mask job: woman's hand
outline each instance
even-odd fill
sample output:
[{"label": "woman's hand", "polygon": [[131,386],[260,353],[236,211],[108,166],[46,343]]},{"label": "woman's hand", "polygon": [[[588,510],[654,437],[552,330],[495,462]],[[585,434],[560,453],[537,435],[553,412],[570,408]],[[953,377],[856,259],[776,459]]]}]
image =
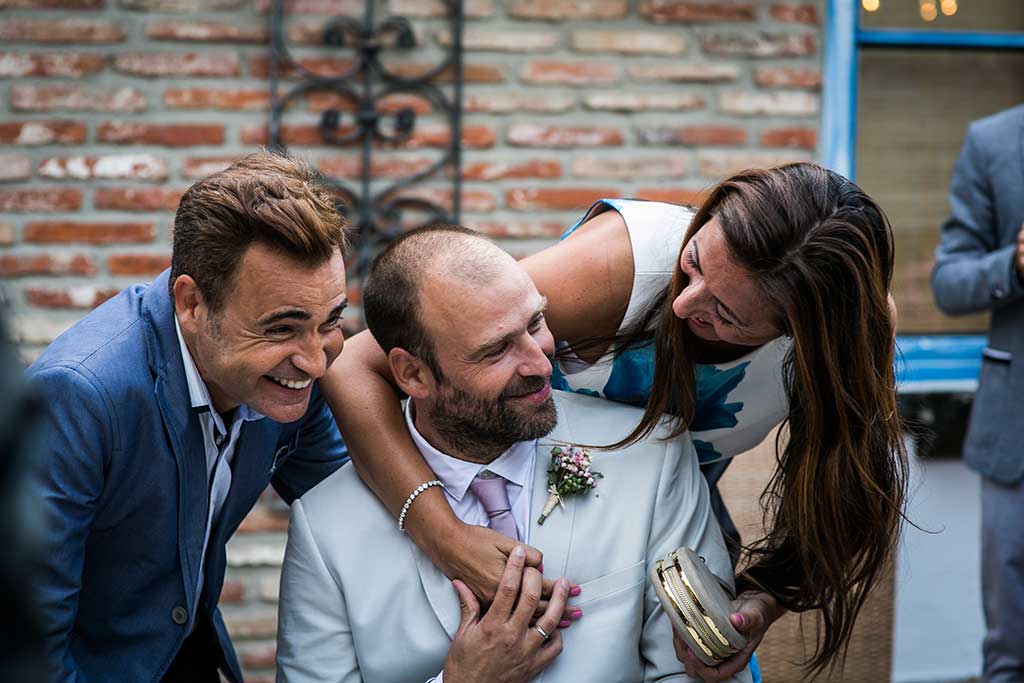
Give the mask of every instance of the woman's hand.
[{"label": "woman's hand", "polygon": [[[450,579],[462,581],[483,604],[489,605],[493,601],[511,553],[517,545],[526,548],[525,566],[541,569],[543,557],[541,552],[485,527],[460,523],[445,535],[444,541],[435,545],[435,562]],[[543,579],[541,597],[534,616],[539,617],[545,612],[557,580]],[[564,628],[582,615],[581,609],[566,604],[559,626]],[[579,587],[570,583],[569,595],[574,597],[580,594]]]},{"label": "woman's hand", "polygon": [[707,683],[714,683],[728,679],[743,670],[749,662],[752,655],[761,642],[769,626],[786,612],[771,595],[763,592],[749,591],[740,595],[733,603],[735,611],[730,617],[731,622],[747,639],[747,645],[737,653],[715,666],[709,666],[700,661],[678,635],[674,633],[674,644],[677,658],[685,664],[688,675],[700,678]]}]

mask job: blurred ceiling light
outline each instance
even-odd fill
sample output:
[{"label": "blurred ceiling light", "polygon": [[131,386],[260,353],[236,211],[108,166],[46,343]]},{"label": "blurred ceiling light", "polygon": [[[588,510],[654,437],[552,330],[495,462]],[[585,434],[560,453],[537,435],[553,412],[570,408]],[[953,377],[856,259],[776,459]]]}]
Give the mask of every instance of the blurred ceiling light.
[{"label": "blurred ceiling light", "polygon": [[880,0],[862,0],[862,5],[863,9],[869,12],[874,12],[878,10],[880,6]]},{"label": "blurred ceiling light", "polygon": [[951,16],[955,14],[958,9],[958,5],[957,0],[941,0],[941,10],[943,14],[947,16]]},{"label": "blurred ceiling light", "polygon": [[923,20],[930,22],[935,20],[938,15],[938,10],[934,0],[920,0],[920,15]]}]

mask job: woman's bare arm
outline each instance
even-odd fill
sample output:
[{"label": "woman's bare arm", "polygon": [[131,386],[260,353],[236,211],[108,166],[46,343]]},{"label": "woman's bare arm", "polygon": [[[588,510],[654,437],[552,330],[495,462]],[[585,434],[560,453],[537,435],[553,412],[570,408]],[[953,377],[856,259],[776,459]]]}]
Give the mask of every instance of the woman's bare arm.
[{"label": "woman's bare arm", "polygon": [[[359,476],[397,518],[409,494],[420,484],[436,478],[408,434],[386,357],[372,336],[364,331],[347,340],[343,351],[319,385],[339,425]],[[546,316],[556,338],[573,340],[615,333],[631,294],[633,270],[631,249],[624,223],[617,212],[609,211],[586,222],[572,237],[524,260],[523,264],[549,302]],[[435,486],[417,497],[406,518],[405,528],[419,548],[449,577],[462,579],[482,600],[490,601],[515,542],[484,527],[465,525],[454,516],[441,491]],[[540,565],[541,554],[528,548],[527,564]],[[549,594],[551,582],[545,582],[545,595]]]}]

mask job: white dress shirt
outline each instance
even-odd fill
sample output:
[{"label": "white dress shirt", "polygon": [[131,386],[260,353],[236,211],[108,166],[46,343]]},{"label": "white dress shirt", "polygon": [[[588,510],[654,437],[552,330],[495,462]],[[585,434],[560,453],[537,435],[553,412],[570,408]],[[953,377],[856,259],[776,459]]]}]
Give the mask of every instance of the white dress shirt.
[{"label": "white dress shirt", "polygon": [[218,519],[229,492],[232,478],[231,466],[237,441],[243,422],[261,420],[264,416],[243,404],[236,409],[231,426],[227,429],[220,414],[213,408],[209,393],[183,338],[176,316],[175,323],[192,409],[197,413],[202,430],[206,457],[209,504],[195,598],[192,608],[194,614],[201,595],[204,581],[205,555],[213,523]]},{"label": "white dress shirt", "polygon": [[[405,417],[408,430],[414,442],[443,486],[444,493],[455,515],[464,523],[482,526],[488,526],[488,516],[483,505],[470,489],[470,485],[480,472],[486,470],[506,479],[506,488],[513,517],[522,543],[529,543],[531,499],[536,458],[536,439],[516,443],[490,463],[486,465],[462,460],[448,455],[433,447],[416,429],[414,421],[414,402],[411,398],[406,404]],[[426,683],[443,683],[443,671]]]}]

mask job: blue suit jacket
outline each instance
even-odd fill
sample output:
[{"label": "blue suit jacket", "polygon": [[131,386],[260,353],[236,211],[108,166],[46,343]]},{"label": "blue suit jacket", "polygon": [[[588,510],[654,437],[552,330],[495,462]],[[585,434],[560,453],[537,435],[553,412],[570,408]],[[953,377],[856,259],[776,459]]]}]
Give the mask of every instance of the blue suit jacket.
[{"label": "blue suit jacket", "polygon": [[958,314],[988,310],[992,312],[988,341],[964,447],[965,463],[985,476],[1008,485],[1024,478],[1024,422],[1020,415],[1021,393],[1024,389],[1024,286],[1018,277],[1013,262],[1017,236],[1024,221],[1024,106],[1019,106],[971,123],[955,167],[950,192],[952,215],[944,225],[931,281],[937,305],[947,313]]},{"label": "blue suit jacket", "polygon": [[244,424],[236,447],[231,489],[209,539],[203,591],[193,613],[209,501],[206,458],[198,415],[192,412],[165,271],[152,285],[134,285],[102,305],[57,339],[27,371],[47,407],[35,484],[45,512],[46,559],[38,577],[47,634],[47,650],[58,681],[160,681],[195,620],[208,620],[219,641],[225,671],[238,682],[242,674],[217,606],[224,576],[226,542],[270,481],[289,504],[347,460],[344,444],[322,397],[315,388],[307,414],[297,422],[282,425],[267,418]]}]

